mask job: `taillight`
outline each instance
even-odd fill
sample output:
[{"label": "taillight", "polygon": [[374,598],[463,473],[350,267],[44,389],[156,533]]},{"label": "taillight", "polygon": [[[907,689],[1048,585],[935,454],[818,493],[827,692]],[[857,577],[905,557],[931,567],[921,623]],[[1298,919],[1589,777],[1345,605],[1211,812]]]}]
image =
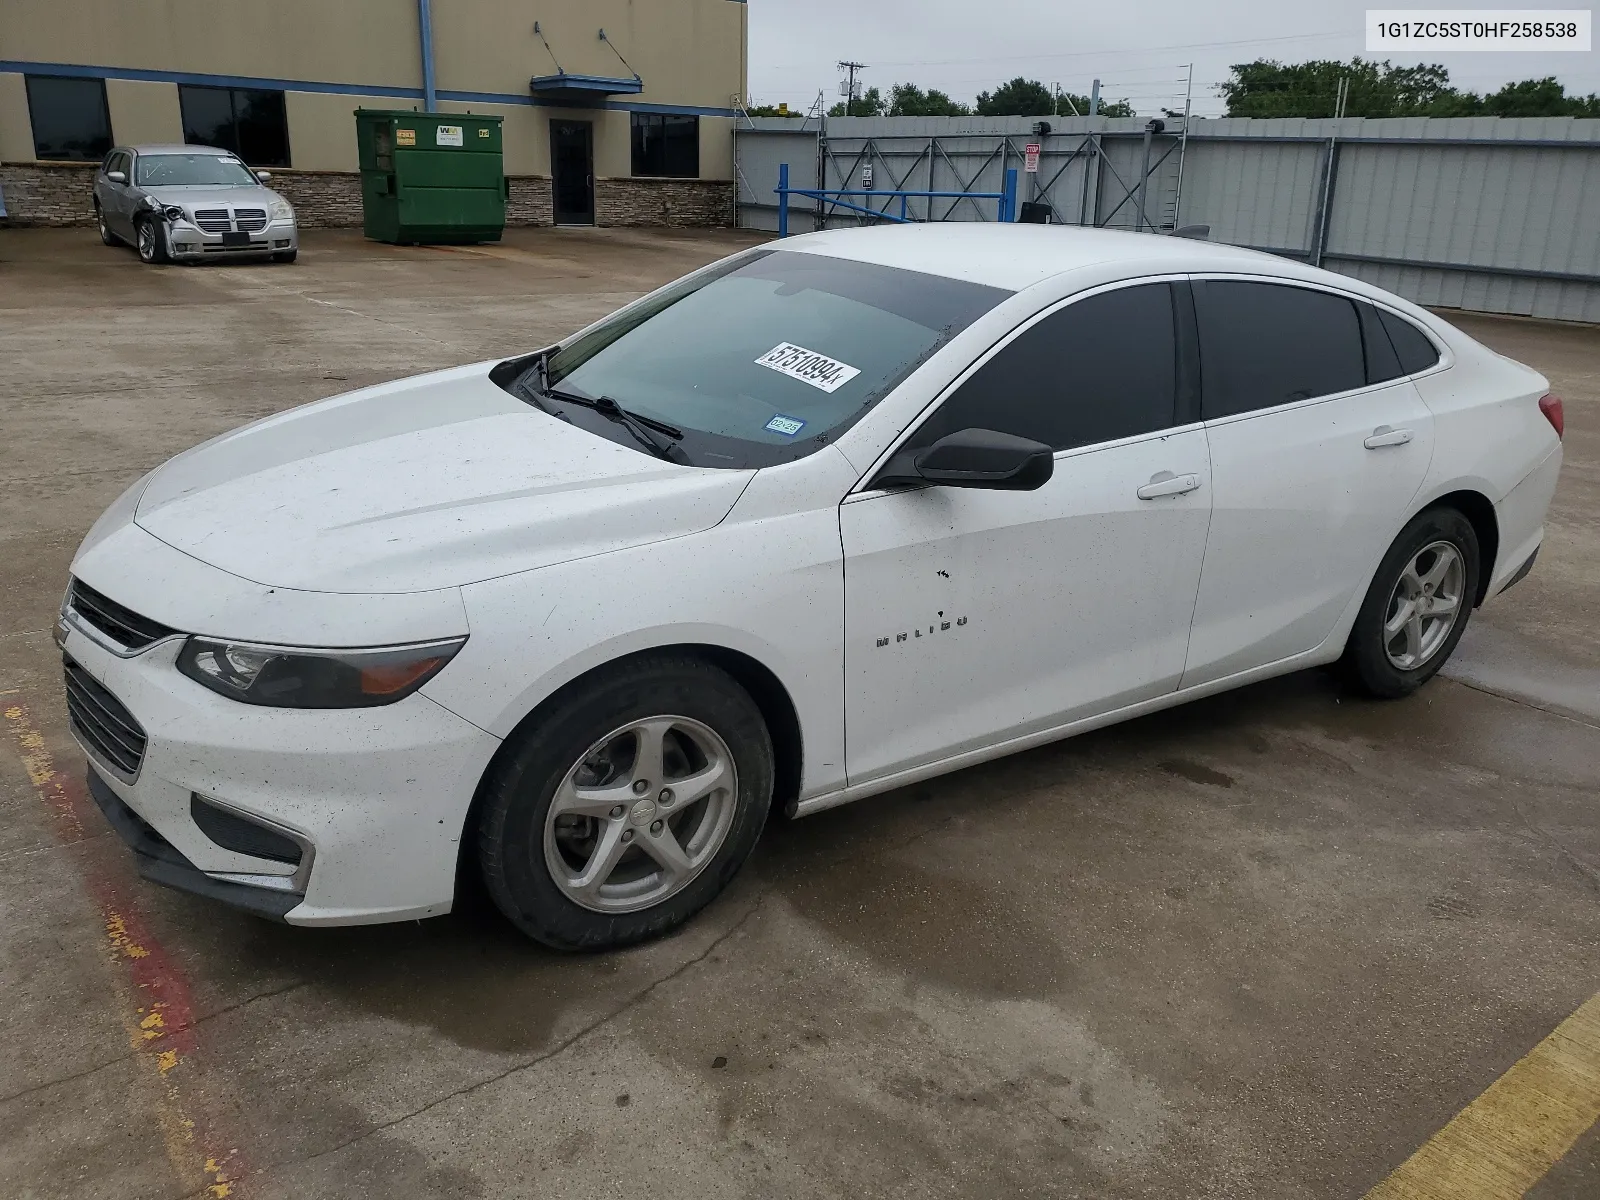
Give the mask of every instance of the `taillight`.
[{"label": "taillight", "polygon": [[1564,407],[1561,399],[1553,395],[1546,395],[1539,402],[1539,408],[1556,432],[1559,439],[1564,438]]}]

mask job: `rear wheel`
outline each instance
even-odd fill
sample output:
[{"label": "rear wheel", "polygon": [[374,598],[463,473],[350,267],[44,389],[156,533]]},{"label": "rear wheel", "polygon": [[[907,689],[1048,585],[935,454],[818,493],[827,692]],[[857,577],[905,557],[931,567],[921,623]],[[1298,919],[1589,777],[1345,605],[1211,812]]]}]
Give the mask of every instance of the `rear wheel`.
[{"label": "rear wheel", "polygon": [[95,206],[95,214],[98,231],[102,243],[107,246],[115,246],[119,244],[119,240],[111,230],[107,222],[102,208],[97,201]]},{"label": "rear wheel", "polygon": [[645,940],[673,929],[709,903],[729,882],[753,849],[770,807],[774,778],[771,740],[756,704],[727,673],[690,657],[662,656],[633,661],[580,684],[545,720],[518,733],[486,781],[478,833],[478,856],[485,884],[498,907],[527,935],[558,949],[606,949]]},{"label": "rear wheel", "polygon": [[147,264],[159,264],[169,262],[165,228],[162,222],[145,216],[139,220],[136,226],[136,246],[140,259]]},{"label": "rear wheel", "polygon": [[1347,676],[1364,691],[1381,698],[1396,698],[1412,693],[1442,668],[1465,630],[1478,589],[1480,562],[1479,542],[1472,524],[1456,509],[1440,508],[1420,513],[1396,539],[1376,573],[1350,635],[1343,661]]}]

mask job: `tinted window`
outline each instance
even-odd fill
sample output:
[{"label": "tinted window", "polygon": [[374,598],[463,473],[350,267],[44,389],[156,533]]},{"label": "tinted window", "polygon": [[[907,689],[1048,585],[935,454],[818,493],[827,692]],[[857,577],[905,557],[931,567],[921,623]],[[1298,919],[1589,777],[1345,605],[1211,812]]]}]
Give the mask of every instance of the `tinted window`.
[{"label": "tinted window", "polygon": [[[557,392],[583,397],[609,396],[623,406],[683,430],[683,455],[698,465],[724,468],[772,465],[808,455],[859,417],[945,342],[1011,293],[998,289],[912,271],[805,253],[757,251],[736,257],[711,272],[686,279],[573,339],[550,358],[547,376]],[[636,443],[626,430],[579,404],[537,397],[584,427],[633,447]],[[530,366],[507,384],[525,396],[540,383],[537,367]]]},{"label": "tinted window", "polygon": [[284,92],[256,89],[236,89],[179,85],[179,95],[186,143],[220,148],[230,151],[251,165],[287,167],[290,163]]},{"label": "tinted window", "polygon": [[1256,410],[1363,387],[1367,381],[1361,333],[1355,306],[1350,300],[1328,293],[1284,285],[1208,280],[1195,288],[1201,338],[1203,414],[1208,419]]},{"label": "tinted window", "polygon": [[1171,288],[1165,284],[1148,284],[1114,290],[1073,303],[1035,323],[992,357],[919,429],[910,445],[918,448],[964,428],[991,429],[1043,442],[1058,451],[1170,428],[1176,420],[1177,356]]},{"label": "tinted window", "polygon": [[1377,310],[1369,304],[1358,302],[1357,307],[1361,325],[1362,338],[1366,361],[1368,384],[1374,384],[1389,381],[1404,375],[1389,336],[1381,324]]},{"label": "tinted window", "polygon": [[632,175],[640,176],[696,177],[699,173],[699,139],[698,116],[632,113]]},{"label": "tinted window", "polygon": [[1408,375],[1417,373],[1427,369],[1438,362],[1440,355],[1433,342],[1410,322],[1396,315],[1383,310],[1378,310],[1381,322],[1389,335],[1403,371]]},{"label": "tinted window", "polygon": [[35,158],[47,160],[98,161],[111,149],[112,139],[103,80],[45,76],[26,76],[26,87],[34,141]]}]

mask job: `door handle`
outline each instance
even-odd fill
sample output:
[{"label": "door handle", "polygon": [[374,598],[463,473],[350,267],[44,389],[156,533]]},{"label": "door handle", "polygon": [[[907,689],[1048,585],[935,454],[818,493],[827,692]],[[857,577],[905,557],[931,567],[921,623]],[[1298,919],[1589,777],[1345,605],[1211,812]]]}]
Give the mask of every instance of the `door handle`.
[{"label": "door handle", "polygon": [[1181,495],[1198,489],[1201,485],[1200,477],[1195,474],[1174,475],[1170,472],[1163,471],[1152,477],[1150,482],[1138,488],[1136,494],[1140,500],[1150,500]]},{"label": "door handle", "polygon": [[1407,444],[1413,439],[1413,432],[1409,429],[1394,429],[1388,425],[1380,425],[1364,441],[1364,446],[1368,449],[1376,449]]}]

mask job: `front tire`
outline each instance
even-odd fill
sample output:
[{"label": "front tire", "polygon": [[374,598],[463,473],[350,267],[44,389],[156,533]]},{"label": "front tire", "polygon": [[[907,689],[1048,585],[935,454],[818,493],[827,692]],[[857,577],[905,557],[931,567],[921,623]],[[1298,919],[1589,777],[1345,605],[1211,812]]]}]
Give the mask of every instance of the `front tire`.
[{"label": "front tire", "polygon": [[297,253],[296,249],[287,251],[277,252],[272,255],[272,261],[276,263],[285,264],[291,264],[296,261]]},{"label": "front tire", "polygon": [[151,265],[163,264],[169,261],[164,223],[151,218],[140,218],[136,226],[136,248],[140,258],[145,263]]},{"label": "front tire", "polygon": [[755,702],[726,672],[692,657],[662,655],[629,661],[574,686],[542,719],[515,734],[485,781],[477,833],[478,860],[486,887],[501,911],[529,937],[561,950],[597,950],[625,946],[661,935],[689,919],[723,890],[753,850],[772,802],[774,771],[771,738]]},{"label": "front tire", "polygon": [[1435,508],[1419,514],[1403,530],[1381,562],[1352,629],[1342,662],[1348,679],[1367,694],[1380,698],[1398,698],[1411,694],[1438,673],[1453,652],[1466,627],[1479,588],[1480,549],[1476,531],[1464,515],[1452,508]]}]

